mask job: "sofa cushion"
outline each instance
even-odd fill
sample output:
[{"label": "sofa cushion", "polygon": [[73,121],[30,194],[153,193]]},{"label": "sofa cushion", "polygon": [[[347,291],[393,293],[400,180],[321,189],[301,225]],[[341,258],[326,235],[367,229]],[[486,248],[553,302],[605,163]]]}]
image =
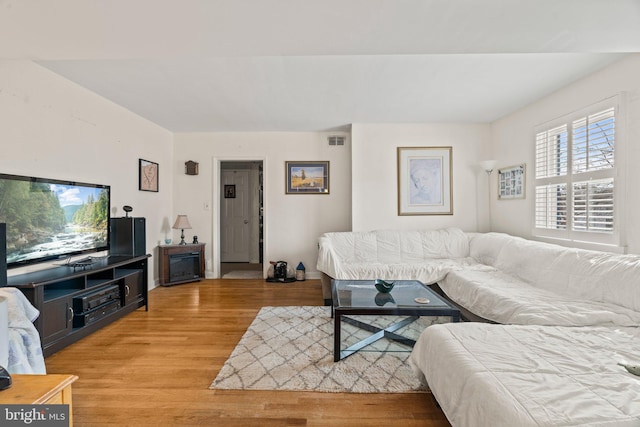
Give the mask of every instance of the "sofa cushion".
[{"label": "sofa cushion", "polygon": [[[363,232],[333,232],[323,234],[319,240],[319,249],[317,269],[336,279],[355,279],[347,276],[357,270],[359,265],[365,264],[369,265],[380,264],[399,266],[419,264],[425,261],[436,259],[452,259],[465,258],[469,256],[469,238],[462,230],[454,228],[438,230],[386,230]],[[401,271],[393,272],[391,279],[416,279],[413,277],[401,277]]]},{"label": "sofa cushion", "polygon": [[503,324],[577,326],[602,325],[635,326],[640,325],[640,311],[635,311],[612,303],[582,299],[536,286],[496,269],[466,268],[449,272],[444,279],[438,282],[441,288],[447,296],[473,313],[486,319]]},{"label": "sofa cushion", "polygon": [[475,236],[470,241],[470,253],[477,261],[494,267],[525,282],[535,284],[542,282],[539,277],[544,268],[550,265],[566,248],[550,244],[528,240],[501,233],[488,233]]},{"label": "sofa cushion", "polygon": [[567,247],[541,242],[533,241],[501,233],[475,234],[470,240],[470,255],[477,261],[494,267],[533,286],[553,292],[569,298],[612,304],[640,312],[640,257],[636,255],[622,255]]},{"label": "sofa cushion", "polygon": [[544,268],[538,278],[538,286],[554,290],[565,295],[616,305],[640,312],[640,258],[636,255],[621,255],[575,249],[567,249],[552,262]]}]

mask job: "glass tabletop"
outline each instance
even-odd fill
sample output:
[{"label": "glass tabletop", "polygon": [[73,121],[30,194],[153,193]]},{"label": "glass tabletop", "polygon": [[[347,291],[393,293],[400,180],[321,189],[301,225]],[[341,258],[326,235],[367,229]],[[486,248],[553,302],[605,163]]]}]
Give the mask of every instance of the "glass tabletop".
[{"label": "glass tabletop", "polygon": [[379,292],[374,285],[374,280],[334,280],[334,307],[339,308],[355,307],[368,308],[384,307],[387,308],[399,307],[431,308],[453,308],[450,304],[437,294],[419,281],[413,280],[398,280],[394,281],[394,286],[390,293],[383,293]]}]

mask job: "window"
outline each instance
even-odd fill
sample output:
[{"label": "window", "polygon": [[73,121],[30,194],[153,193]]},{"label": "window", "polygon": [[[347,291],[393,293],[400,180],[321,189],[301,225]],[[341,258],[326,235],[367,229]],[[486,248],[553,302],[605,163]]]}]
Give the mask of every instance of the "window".
[{"label": "window", "polygon": [[617,140],[616,123],[617,97],[593,106],[586,110],[562,118],[537,129],[535,140],[535,217],[534,235],[552,237],[578,241],[611,244],[618,244],[618,230],[616,190],[617,181],[616,152],[620,144]]}]

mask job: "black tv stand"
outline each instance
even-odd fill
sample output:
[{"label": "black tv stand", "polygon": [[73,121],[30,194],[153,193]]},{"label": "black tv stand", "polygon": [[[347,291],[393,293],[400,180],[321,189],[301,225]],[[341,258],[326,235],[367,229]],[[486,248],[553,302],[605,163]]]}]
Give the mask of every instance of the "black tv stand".
[{"label": "black tv stand", "polygon": [[[148,311],[148,259],[150,255],[131,257],[121,256],[93,258],[82,270],[77,271],[73,263],[65,264],[49,269],[8,277],[8,285],[19,288],[36,308],[40,311],[40,315],[34,323],[40,335],[43,353],[47,357],[125,315],[143,307]],[[72,272],[69,267],[74,267]]]}]

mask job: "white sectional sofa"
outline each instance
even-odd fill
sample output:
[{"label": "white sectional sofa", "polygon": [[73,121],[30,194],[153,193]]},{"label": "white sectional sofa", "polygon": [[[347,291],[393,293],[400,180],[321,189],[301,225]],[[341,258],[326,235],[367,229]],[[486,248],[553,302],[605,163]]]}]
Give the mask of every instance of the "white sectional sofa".
[{"label": "white sectional sofa", "polygon": [[617,363],[640,364],[640,257],[562,247],[499,233],[465,233],[457,229],[425,231],[387,231],[328,233],[319,239],[318,269],[324,273],[323,290],[332,279],[415,279],[439,288],[450,299],[468,313],[495,323],[466,323],[431,326],[424,331],[413,350],[411,360],[418,374],[426,381],[453,425],[640,425],[640,381]]},{"label": "white sectional sofa", "polygon": [[605,325],[640,326],[640,257],[584,250],[532,241],[500,233],[465,233],[457,228],[422,231],[386,231],[326,233],[319,238],[318,270],[324,273],[323,288],[325,299],[330,298],[330,279],[396,279],[419,280],[428,285],[437,283],[449,299],[471,313],[493,322],[504,324],[526,324],[572,326]]}]

